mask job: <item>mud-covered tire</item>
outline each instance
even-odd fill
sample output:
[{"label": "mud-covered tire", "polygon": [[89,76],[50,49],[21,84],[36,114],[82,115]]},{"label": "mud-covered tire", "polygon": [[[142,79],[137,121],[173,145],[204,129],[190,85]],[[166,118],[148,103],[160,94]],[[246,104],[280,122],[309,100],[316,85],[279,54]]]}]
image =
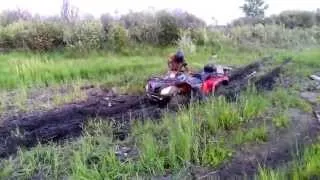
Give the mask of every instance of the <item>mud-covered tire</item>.
[{"label": "mud-covered tire", "polygon": [[190,97],[185,95],[178,95],[180,94],[176,95],[172,97],[171,98],[167,105],[168,108],[172,110],[176,110],[183,107],[188,105],[190,102]]}]

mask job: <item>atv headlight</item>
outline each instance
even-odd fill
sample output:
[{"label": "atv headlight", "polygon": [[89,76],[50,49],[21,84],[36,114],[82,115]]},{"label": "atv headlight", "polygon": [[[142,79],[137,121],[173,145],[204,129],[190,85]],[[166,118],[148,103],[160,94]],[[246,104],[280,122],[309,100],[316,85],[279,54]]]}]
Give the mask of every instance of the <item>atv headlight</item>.
[{"label": "atv headlight", "polygon": [[145,87],[145,89],[148,93],[149,88],[148,83]]},{"label": "atv headlight", "polygon": [[167,87],[161,90],[160,95],[167,96],[173,94],[173,93],[175,89],[173,86],[168,86],[170,87]]}]

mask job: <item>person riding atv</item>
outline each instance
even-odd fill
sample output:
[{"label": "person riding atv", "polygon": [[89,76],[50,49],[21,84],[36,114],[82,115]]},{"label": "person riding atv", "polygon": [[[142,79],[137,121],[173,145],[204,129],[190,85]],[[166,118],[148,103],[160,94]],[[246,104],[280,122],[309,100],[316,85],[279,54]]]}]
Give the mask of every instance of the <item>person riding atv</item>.
[{"label": "person riding atv", "polygon": [[180,50],[179,50],[174,54],[169,56],[168,61],[168,71],[171,72],[184,72],[189,73],[189,68],[187,67],[188,63],[187,65],[184,55],[184,53]]}]

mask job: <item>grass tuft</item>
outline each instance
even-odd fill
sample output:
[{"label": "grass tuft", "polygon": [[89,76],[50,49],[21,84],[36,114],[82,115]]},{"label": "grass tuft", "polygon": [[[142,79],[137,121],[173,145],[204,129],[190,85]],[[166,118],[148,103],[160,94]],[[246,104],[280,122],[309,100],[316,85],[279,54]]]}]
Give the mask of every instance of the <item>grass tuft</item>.
[{"label": "grass tuft", "polygon": [[239,145],[245,143],[258,142],[256,143],[265,142],[268,140],[268,132],[266,127],[264,126],[260,126],[262,127],[252,128],[248,130],[245,130],[241,129],[237,131],[233,137],[235,138],[234,140],[236,145]]},{"label": "grass tuft", "polygon": [[286,111],[283,112],[278,114],[279,115],[274,116],[272,120],[276,127],[279,128],[284,128],[288,127],[290,119],[289,121],[289,119],[288,112]]}]

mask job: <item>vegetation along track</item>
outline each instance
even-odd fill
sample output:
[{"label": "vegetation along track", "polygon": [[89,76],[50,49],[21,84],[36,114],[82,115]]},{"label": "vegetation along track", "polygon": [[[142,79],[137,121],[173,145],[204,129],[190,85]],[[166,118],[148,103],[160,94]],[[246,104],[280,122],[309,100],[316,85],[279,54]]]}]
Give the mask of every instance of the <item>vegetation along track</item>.
[{"label": "vegetation along track", "polygon": [[[38,142],[45,143],[52,141],[56,142],[80,136],[82,132],[85,122],[89,119],[100,117],[114,122],[115,134],[117,137],[124,138],[130,127],[127,123],[135,119],[160,119],[162,112],[166,109],[162,109],[157,106],[149,104],[145,96],[110,96],[106,93],[102,93],[98,95],[92,95],[85,101],[73,104],[68,104],[53,110],[45,112],[34,113],[27,115],[22,115],[19,117],[6,118],[0,128],[0,157],[3,158],[15,153],[19,147],[34,147]],[[228,96],[233,96],[245,88],[248,84],[248,78],[245,77],[255,71],[259,71],[264,64],[272,58],[265,58],[232,72],[230,84],[219,92]],[[256,86],[261,88],[267,84],[266,89],[269,89],[271,84],[275,83],[274,79],[280,74],[281,66],[254,81]]]}]

